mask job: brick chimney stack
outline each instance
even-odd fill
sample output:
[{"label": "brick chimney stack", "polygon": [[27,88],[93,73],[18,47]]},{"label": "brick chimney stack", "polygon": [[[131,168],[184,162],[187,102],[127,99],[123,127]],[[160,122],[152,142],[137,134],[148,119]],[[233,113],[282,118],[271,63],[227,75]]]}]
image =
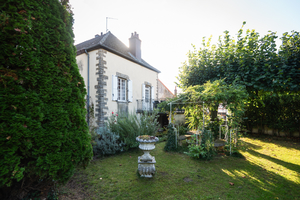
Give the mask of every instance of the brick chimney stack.
[{"label": "brick chimney stack", "polygon": [[175,85],[175,88],[174,93],[175,97],[177,97],[177,87]]},{"label": "brick chimney stack", "polygon": [[138,35],[135,31],[134,33],[131,33],[131,38],[129,38],[129,47],[130,53],[134,55],[140,62],[141,58],[141,40],[139,38],[139,33]]}]

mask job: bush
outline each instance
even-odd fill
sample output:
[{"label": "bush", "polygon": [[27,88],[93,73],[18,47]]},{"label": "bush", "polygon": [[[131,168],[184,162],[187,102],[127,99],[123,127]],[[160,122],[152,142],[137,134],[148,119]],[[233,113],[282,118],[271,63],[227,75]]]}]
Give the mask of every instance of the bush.
[{"label": "bush", "polygon": [[95,144],[93,145],[94,155],[101,155],[114,154],[118,152],[119,151],[123,151],[123,149],[124,143],[119,141],[119,135],[110,131],[106,126],[104,127],[99,127],[96,131],[97,135],[98,135],[96,139],[95,140]]},{"label": "bush", "polygon": [[87,166],[92,156],[92,148],[85,118],[86,114],[84,97],[86,93],[83,79],[80,75],[76,63],[76,50],[73,44],[72,18],[67,1],[49,0],[39,1],[23,0],[25,1],[11,0],[0,3],[0,25],[1,29],[0,46],[1,51],[0,56],[0,128],[1,132],[0,137],[1,144],[0,149],[0,198],[21,198],[25,196],[28,190],[33,189],[41,190],[55,182],[64,183],[72,176],[76,165]]},{"label": "bush", "polygon": [[[190,156],[190,157],[198,159],[211,160],[216,153],[216,151],[214,147],[213,136],[211,132],[211,131],[204,130],[202,134],[201,135],[201,141],[200,145],[190,144],[188,148],[190,150],[187,152],[184,153]],[[195,137],[195,135],[192,136]]]},{"label": "bush", "polygon": [[116,114],[112,114],[112,115],[109,120],[109,124],[110,130],[115,132],[119,134],[120,136],[119,140],[124,142],[126,146],[124,147],[126,151],[127,150],[131,148],[136,148],[140,144],[136,141],[136,137],[139,136],[139,129],[137,116],[134,114],[128,114],[128,117],[119,116]]},{"label": "bush", "polygon": [[176,135],[176,129],[174,128],[172,123],[170,123],[167,128],[168,128],[168,132],[166,146],[165,144],[164,150],[167,151],[175,151],[177,150],[176,143],[176,138],[175,133]]},{"label": "bush", "polygon": [[139,116],[139,117],[135,114],[128,114],[128,116],[127,117],[120,115],[112,113],[112,114],[108,121],[108,126],[111,131],[114,132],[118,133],[120,136],[119,140],[125,142],[126,146],[125,145],[125,150],[138,147],[139,143],[139,142],[136,141],[136,137],[142,135],[149,135],[154,136],[157,131],[159,127],[159,123],[157,122],[158,114],[157,116],[157,111],[152,112],[154,113],[144,113]]},{"label": "bush", "polygon": [[151,113],[146,112],[142,114],[141,113],[139,120],[138,119],[139,131],[139,135],[149,135],[154,136],[158,130],[159,128],[159,122],[157,121],[158,117],[158,110],[155,110]]},{"label": "bush", "polygon": [[189,130],[188,127],[181,125],[183,126],[179,126],[179,135],[186,135],[188,130]]}]

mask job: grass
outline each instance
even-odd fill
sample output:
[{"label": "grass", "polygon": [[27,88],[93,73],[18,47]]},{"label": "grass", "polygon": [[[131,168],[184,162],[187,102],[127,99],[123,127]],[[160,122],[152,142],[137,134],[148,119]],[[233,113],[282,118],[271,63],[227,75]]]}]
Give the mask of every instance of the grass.
[{"label": "grass", "polygon": [[141,150],[134,150],[102,159],[93,160],[86,170],[79,169],[67,185],[61,187],[59,199],[284,199],[300,199],[300,142],[292,140],[288,141],[276,140],[276,138],[264,137],[258,138],[252,137],[242,138],[246,145],[246,149],[241,152],[245,158],[230,157],[223,155],[219,155],[215,157],[210,161],[204,161],[194,160],[184,154],[178,153],[169,153],[162,151],[166,142],[158,143],[155,150],[150,153],[156,158],[156,174],[152,179],[140,178],[137,174],[137,157],[143,154]]}]

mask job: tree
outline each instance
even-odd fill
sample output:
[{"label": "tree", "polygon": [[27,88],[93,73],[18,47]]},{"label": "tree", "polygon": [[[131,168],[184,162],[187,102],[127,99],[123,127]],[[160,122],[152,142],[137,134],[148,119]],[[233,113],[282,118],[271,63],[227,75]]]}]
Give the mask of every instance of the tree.
[{"label": "tree", "polygon": [[0,120],[0,194],[4,198],[21,198],[31,189],[42,190],[56,183],[65,183],[72,175],[76,165],[87,166],[92,156],[92,150],[88,128],[85,118],[86,113],[84,97],[86,93],[83,79],[80,75],[76,63],[76,50],[73,44],[74,35],[72,30],[73,20],[72,14],[67,0],[50,0],[36,1],[26,0],[22,1],[12,0],[1,3],[0,8],[0,26],[1,32],[0,45],[0,107],[1,111]]},{"label": "tree", "polygon": [[[278,132],[285,129],[285,131],[300,130],[299,121],[300,112],[298,108],[294,110],[292,115],[287,111],[286,104],[281,103],[282,99],[292,99],[295,104],[299,105],[300,79],[300,39],[299,32],[293,31],[289,34],[284,32],[282,39],[282,45],[277,50],[275,42],[277,38],[276,33],[270,32],[266,35],[261,37],[255,30],[247,30],[245,36],[243,36],[243,27],[246,23],[244,22],[242,27],[238,32],[236,40],[230,36],[228,31],[225,31],[223,37],[219,37],[218,45],[210,45],[210,37],[207,42],[203,39],[203,47],[197,51],[196,48],[188,53],[188,61],[184,63],[180,69],[180,73],[178,77],[179,85],[184,91],[191,86],[202,85],[209,81],[213,81],[225,78],[225,83],[230,84],[235,83],[245,86],[249,95],[246,114],[248,118],[246,123],[249,130],[254,126],[264,127],[265,123],[268,118],[273,119],[275,114],[269,114],[262,111],[267,102],[273,102],[275,100],[279,106],[276,107],[278,120],[274,120],[267,125],[271,128],[275,128]],[[278,121],[281,122],[279,127]],[[269,100],[270,96],[273,100]],[[269,108],[263,110],[271,110]]]},{"label": "tree", "polygon": [[[245,36],[242,36],[243,32],[243,27],[238,32],[237,40],[231,38],[228,31],[224,31],[223,40],[220,35],[218,46],[210,44],[211,37],[206,44],[203,37],[203,46],[198,52],[194,46],[194,51],[188,52],[188,61],[184,63],[180,69],[180,73],[178,77],[179,86],[184,89],[190,86],[197,85],[201,85],[205,83],[209,80],[214,81],[221,78],[226,78],[226,82],[230,84],[235,81],[246,86],[249,93],[256,93],[262,90],[266,92],[278,92],[291,91],[295,92],[300,91],[300,62],[299,58],[300,52],[300,40],[299,33],[294,31],[290,34],[286,33],[281,38],[283,42],[278,53],[275,41],[277,37],[276,33],[272,32],[262,37],[254,30],[247,30]],[[244,21],[243,26],[245,25]]]}]

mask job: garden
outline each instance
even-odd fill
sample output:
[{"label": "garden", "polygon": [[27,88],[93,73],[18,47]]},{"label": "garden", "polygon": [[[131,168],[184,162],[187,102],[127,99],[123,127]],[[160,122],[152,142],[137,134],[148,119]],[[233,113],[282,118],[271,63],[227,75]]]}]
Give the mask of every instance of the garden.
[{"label": "garden", "polygon": [[[210,39],[203,39],[203,48],[188,52],[188,58],[181,68],[178,78],[178,86],[183,89],[183,94],[159,104],[159,110],[148,113],[135,114],[110,113],[105,127],[88,126],[87,113],[85,104],[86,88],[77,66],[73,29],[73,14],[68,0],[54,1],[11,1],[1,4],[0,24],[1,32],[0,44],[3,51],[0,57],[0,110],[0,199],[199,199],[300,199],[300,143],[299,139],[300,125],[300,77],[300,38],[298,32],[284,33],[281,39],[282,44],[277,51],[275,41],[277,37],[273,32],[261,37],[253,30],[247,30],[243,37],[243,29],[239,30],[236,40],[230,36],[228,30],[219,40],[219,45],[210,45]],[[170,124],[161,128],[157,120],[159,113],[168,113]],[[185,116],[185,122],[178,122],[176,118],[181,109]],[[221,106],[228,111],[225,116],[220,116],[217,109]],[[252,134],[256,129],[258,134]]]},{"label": "garden", "polygon": [[151,153],[156,159],[156,173],[154,177],[150,179],[146,178],[140,178],[137,174],[137,158],[142,154],[141,150],[135,149],[119,154],[93,160],[86,170],[78,169],[72,178],[66,185],[59,188],[59,199],[300,199],[300,194],[299,190],[300,178],[300,143],[290,138],[284,138],[257,135],[242,138],[246,146],[244,150],[240,151],[242,157],[227,156],[219,152],[211,161],[200,161],[196,159],[191,159],[188,155],[177,152],[165,152],[163,149],[167,142],[159,142]]}]

